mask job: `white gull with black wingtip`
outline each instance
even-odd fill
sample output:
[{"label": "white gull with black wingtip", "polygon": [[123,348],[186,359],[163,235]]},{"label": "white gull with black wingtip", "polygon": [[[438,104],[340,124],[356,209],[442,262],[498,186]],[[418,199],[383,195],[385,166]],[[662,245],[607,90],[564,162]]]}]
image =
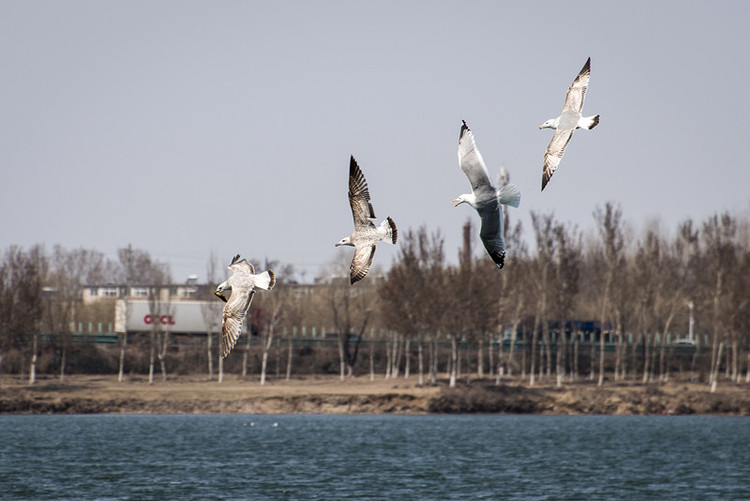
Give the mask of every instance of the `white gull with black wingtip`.
[{"label": "white gull with black wingtip", "polygon": [[454,202],[456,207],[462,203],[468,203],[476,210],[481,219],[480,238],[485,248],[492,259],[499,268],[504,267],[505,250],[504,227],[502,217],[501,205],[519,206],[521,197],[520,191],[514,184],[508,183],[498,191],[490,180],[486,166],[476,146],[473,135],[466,122],[462,120],[458,149],[458,159],[461,168],[469,180],[472,189],[472,193],[460,195]]},{"label": "white gull with black wingtip", "polygon": [[353,246],[355,251],[350,268],[350,283],[353,284],[365,277],[372,264],[377,242],[385,240],[396,245],[398,233],[395,222],[388,216],[378,227],[370,220],[376,217],[370,201],[370,196],[366,180],[353,156],[350,159],[348,196],[354,222],[354,230],[351,235],[340,240],[335,246]]},{"label": "white gull with black wingtip", "polygon": [[585,64],[567,91],[563,111],[560,116],[547,120],[538,129],[551,128],[556,130],[547,148],[544,159],[542,186],[543,191],[559,164],[575,129],[580,128],[591,130],[599,123],[599,115],[586,117],[582,116],[582,109],[590,78],[590,57]]},{"label": "white gull with black wingtip", "polygon": [[[270,291],[275,285],[275,274],[271,269],[256,275],[254,268],[246,259],[240,260],[240,255],[236,254],[228,268],[234,273],[216,288],[215,295],[227,303],[223,310],[221,345],[220,349],[221,358],[225,358],[234,346],[241,334],[243,322],[249,310],[255,292],[254,287]],[[224,294],[226,290],[231,290],[231,294],[228,300]]]}]

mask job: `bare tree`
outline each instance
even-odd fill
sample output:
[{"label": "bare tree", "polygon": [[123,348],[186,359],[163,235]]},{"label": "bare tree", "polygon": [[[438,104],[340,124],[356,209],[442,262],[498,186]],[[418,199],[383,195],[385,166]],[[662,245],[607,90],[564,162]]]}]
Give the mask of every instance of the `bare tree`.
[{"label": "bare tree", "polygon": [[[532,261],[531,274],[537,295],[534,328],[532,335],[530,379],[528,384],[535,385],[535,378],[536,350],[538,343],[538,336],[541,331],[544,344],[547,354],[547,366],[549,370],[551,364],[550,349],[548,311],[548,292],[557,286],[552,284],[554,277],[550,268],[557,250],[557,242],[554,232],[555,223],[553,214],[540,215],[532,210],[531,215],[536,241],[536,258]],[[543,375],[541,356],[539,374]]]},{"label": "bare tree", "polygon": [[19,349],[27,353],[30,361],[29,372],[29,384],[36,383],[36,369],[38,357],[38,337],[44,313],[43,287],[48,271],[48,262],[41,247],[35,246],[26,251],[17,246],[11,246],[6,252],[0,268],[0,334],[0,360],[4,351],[10,349]]},{"label": "bare tree", "polygon": [[333,321],[337,334],[340,365],[340,380],[344,380],[346,376],[352,376],[357,358],[361,339],[368,326],[374,307],[368,297],[363,291],[365,283],[360,283],[356,288],[342,283],[331,285],[328,290]]},{"label": "bare tree", "polygon": [[558,222],[553,229],[556,242],[556,254],[554,260],[554,268],[556,288],[558,292],[553,310],[559,324],[556,372],[557,386],[561,386],[565,372],[564,360],[567,343],[566,325],[572,313],[578,291],[582,257],[582,245],[580,235],[575,227],[566,227]]},{"label": "bare tree", "polygon": [[[129,287],[138,285],[146,287],[149,306],[149,313],[152,320],[149,335],[150,342],[149,363],[149,384],[153,384],[154,367],[156,356],[160,361],[163,379],[166,380],[166,352],[168,344],[168,331],[163,328],[160,320],[163,315],[167,315],[170,308],[168,301],[169,291],[165,287],[171,280],[168,265],[152,259],[148,252],[134,248],[130,245],[125,248],[118,249],[118,257],[125,283]],[[162,293],[167,297],[167,303],[163,304]]]},{"label": "bare tree", "polygon": [[[293,273],[293,268],[285,267],[281,270],[278,262],[265,260],[265,269],[276,269],[276,285],[273,294],[264,294],[259,299],[253,317],[257,326],[258,331],[261,335],[261,345],[262,351],[260,384],[264,385],[267,377],[268,359],[269,351],[276,337],[277,331],[281,325],[286,306],[289,301],[289,295],[286,290],[286,282]],[[277,373],[280,367],[277,359]]]},{"label": "bare tree", "polygon": [[[528,252],[528,248],[522,237],[522,226],[519,221],[512,230],[506,234],[507,246],[512,252],[512,260],[503,271],[501,278],[504,282],[503,289],[505,293],[500,297],[499,304],[499,320],[499,325],[505,324],[509,325],[510,333],[510,344],[506,362],[508,375],[512,376],[515,365],[514,353],[518,330],[523,318],[530,294],[527,282],[531,265]],[[499,383],[500,376],[503,369],[498,367],[496,383]],[[498,356],[498,365],[501,363],[502,357]]]},{"label": "bare tree", "polygon": [[203,292],[202,297],[205,302],[201,306],[201,313],[206,329],[206,340],[207,362],[208,379],[213,380],[213,362],[214,354],[212,349],[214,332],[221,336],[221,317],[224,304],[215,297],[214,292],[215,284],[218,284],[217,269],[217,257],[213,249],[209,255],[206,267],[207,287],[203,288]]},{"label": "bare tree", "polygon": [[[388,327],[402,334],[405,339],[404,350],[409,355],[411,340],[417,341],[418,383],[424,385],[424,341],[431,343],[429,354],[430,360],[429,369],[432,382],[436,380],[434,358],[435,334],[441,326],[441,320],[445,314],[442,288],[444,259],[443,246],[444,239],[438,231],[430,235],[425,227],[420,227],[418,231],[409,230],[403,234],[396,260],[383,283],[378,288],[381,307],[381,316]],[[398,338],[394,336],[394,356],[387,357],[394,366],[388,369],[389,375],[398,373],[398,359],[399,347]],[[404,377],[409,375],[408,357]]]},{"label": "bare tree", "polygon": [[594,217],[602,243],[601,249],[603,266],[603,277],[600,290],[600,314],[599,318],[601,327],[599,357],[599,375],[598,386],[603,385],[605,364],[605,329],[612,316],[612,290],[618,271],[624,269],[624,239],[622,225],[622,213],[620,209],[615,207],[608,201],[603,209],[597,208],[594,212]]},{"label": "bare tree", "polygon": [[731,315],[731,311],[727,311],[728,307],[735,308],[727,300],[729,287],[727,282],[731,280],[738,261],[738,252],[736,240],[737,232],[737,222],[727,212],[719,216],[715,215],[707,220],[703,226],[703,242],[705,247],[704,254],[710,279],[713,283],[713,289],[711,294],[712,312],[711,320],[713,331],[710,384],[712,392],[716,390],[722,353],[725,344],[727,327],[725,323]]},{"label": "bare tree", "polygon": [[26,251],[16,246],[11,246],[6,253],[3,289],[4,317],[3,323],[10,341],[8,345],[22,348],[27,347],[30,361],[29,372],[29,384],[35,384],[38,355],[38,337],[41,326],[43,311],[43,286],[48,270],[48,262],[41,247],[37,245]]}]

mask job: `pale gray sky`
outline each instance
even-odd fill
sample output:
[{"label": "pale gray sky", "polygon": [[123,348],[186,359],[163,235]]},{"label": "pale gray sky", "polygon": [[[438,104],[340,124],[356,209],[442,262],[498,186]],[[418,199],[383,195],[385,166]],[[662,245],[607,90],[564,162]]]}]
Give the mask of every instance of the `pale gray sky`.
[{"label": "pale gray sky", "polygon": [[[175,281],[195,272],[203,279],[211,249],[226,263],[234,253],[292,263],[310,278],[340,252],[333,245],[353,229],[347,198],[348,158],[354,153],[367,179],[378,221],[390,215],[402,231],[422,225],[445,234],[447,257],[455,262],[463,221],[477,216],[466,204],[454,209],[451,200],[470,188],[458,166],[456,151],[461,118],[468,121],[493,178],[504,164],[524,196],[510,217],[524,222],[530,240],[529,211],[554,211],[558,219],[592,229],[594,208],[608,201],[621,203],[625,219],[638,226],[657,216],[669,231],[687,216],[700,221],[719,210],[747,214],[750,198],[750,167],[747,160],[750,65],[750,2],[574,2],[405,2],[65,1],[0,1],[0,250],[12,244],[95,248],[113,257],[117,248],[131,244],[170,264]],[[602,115],[597,129],[576,132],[560,166],[543,194],[540,190],[543,155],[552,133],[537,126],[561,112],[565,91],[589,55],[592,59],[591,82],[583,113]],[[379,244],[375,262],[387,268],[396,254],[393,245]]]}]

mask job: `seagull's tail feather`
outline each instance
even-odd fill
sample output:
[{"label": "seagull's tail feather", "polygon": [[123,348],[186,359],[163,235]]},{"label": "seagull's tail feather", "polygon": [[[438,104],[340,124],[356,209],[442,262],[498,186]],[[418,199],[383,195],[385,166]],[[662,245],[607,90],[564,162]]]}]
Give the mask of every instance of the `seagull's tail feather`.
[{"label": "seagull's tail feather", "polygon": [[497,196],[499,204],[509,205],[516,208],[520,205],[521,195],[520,189],[516,185],[509,183],[498,190]]},{"label": "seagull's tail feather", "polygon": [[398,236],[398,231],[395,223],[391,217],[387,217],[380,225],[380,229],[384,234],[383,240],[389,240],[392,244],[396,244]]},{"label": "seagull's tail feather", "polygon": [[255,286],[256,286],[262,289],[269,290],[273,289],[276,282],[275,274],[272,270],[268,270],[255,276]]},{"label": "seagull's tail feather", "polygon": [[599,124],[600,116],[598,115],[594,115],[596,116],[588,117],[582,117],[581,119],[582,127],[588,129],[586,130],[591,130]]}]

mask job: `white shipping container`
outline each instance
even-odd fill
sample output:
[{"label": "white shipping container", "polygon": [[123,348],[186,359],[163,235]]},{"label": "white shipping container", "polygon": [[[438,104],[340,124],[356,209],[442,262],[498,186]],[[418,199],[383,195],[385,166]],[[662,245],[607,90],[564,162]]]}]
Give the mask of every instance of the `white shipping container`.
[{"label": "white shipping container", "polygon": [[224,303],[220,301],[188,301],[188,300],[159,303],[152,308],[148,300],[129,300],[117,300],[115,311],[115,332],[149,332],[156,322],[162,330],[174,333],[206,333],[209,329],[213,332],[218,332],[221,326],[222,312]]}]

